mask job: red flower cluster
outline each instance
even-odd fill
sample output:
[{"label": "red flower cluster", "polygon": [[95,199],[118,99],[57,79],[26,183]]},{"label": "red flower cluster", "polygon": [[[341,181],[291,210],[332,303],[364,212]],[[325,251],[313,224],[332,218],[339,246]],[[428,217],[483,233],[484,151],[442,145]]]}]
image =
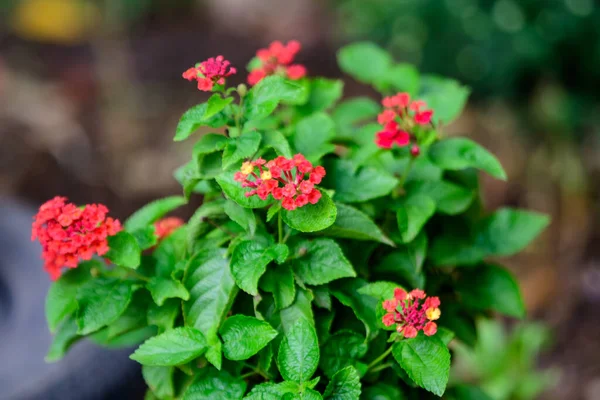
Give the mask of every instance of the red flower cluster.
[{"label": "red flower cluster", "polygon": [[441,312],[439,308],[440,302],[439,297],[426,297],[425,292],[419,289],[415,289],[408,293],[400,288],[396,288],[394,292],[394,298],[384,301],[382,306],[388,313],[383,316],[382,321],[387,326],[391,326],[396,323],[396,330],[406,338],[413,338],[417,336],[418,331],[422,330],[426,336],[433,336],[437,331],[437,325],[434,321],[440,318]]},{"label": "red flower cluster", "polygon": [[[409,132],[414,125],[426,125],[430,123],[433,114],[433,110],[421,110],[427,106],[423,100],[410,101],[410,95],[407,93],[398,93],[397,95],[384,98],[381,103],[386,109],[378,115],[378,123],[382,125],[384,129],[376,134],[375,143],[381,148],[390,149],[395,144],[401,147],[406,146],[410,143],[411,136]],[[416,157],[419,153],[419,148],[415,145],[411,150],[411,154]]]},{"label": "red flower cluster", "polygon": [[175,217],[167,217],[154,222],[155,234],[159,241],[165,238],[174,232],[174,231],[185,223],[181,218]]},{"label": "red flower cluster", "polygon": [[215,58],[210,58],[205,61],[200,63],[195,67],[190,68],[182,74],[183,78],[191,81],[195,79],[198,85],[198,89],[202,91],[211,91],[215,83],[222,85],[225,83],[225,78],[236,73],[236,69],[230,66],[230,62],[226,60],[220,55]]},{"label": "red flower cluster", "polygon": [[32,240],[38,239],[42,245],[43,249],[42,257],[45,261],[44,269],[49,273],[52,280],[56,280],[60,276],[63,265],[70,268],[76,268],[80,260],[90,260],[94,254],[101,256],[109,251],[107,237],[115,234],[121,230],[121,225],[119,221],[106,216],[109,210],[103,205],[93,204],[80,208],[72,203],[66,203],[67,198],[58,196],[43,204],[34,218],[32,229]]},{"label": "red flower cluster", "polygon": [[[234,174],[234,179],[242,184],[242,187],[248,187],[254,189],[244,194],[248,197],[255,195],[264,200],[271,194],[275,200],[282,200],[282,208],[292,210],[310,203],[315,205],[321,197],[321,192],[313,186],[319,184],[326,173],[324,168],[320,166],[314,167],[302,154],[297,154],[290,159],[280,156],[268,162],[260,158],[252,162],[243,162],[240,172]],[[248,180],[251,175],[254,180]],[[255,168],[259,169],[255,173]],[[304,179],[306,174],[308,178]]]},{"label": "red flower cluster", "polygon": [[268,49],[262,49],[258,50],[256,56],[262,61],[261,66],[251,71],[248,77],[248,84],[254,85],[267,76],[278,74],[293,80],[300,79],[306,75],[306,69],[303,65],[297,64],[292,64],[295,56],[301,49],[301,44],[297,41],[293,40],[284,45],[279,41],[275,41],[271,43]]}]

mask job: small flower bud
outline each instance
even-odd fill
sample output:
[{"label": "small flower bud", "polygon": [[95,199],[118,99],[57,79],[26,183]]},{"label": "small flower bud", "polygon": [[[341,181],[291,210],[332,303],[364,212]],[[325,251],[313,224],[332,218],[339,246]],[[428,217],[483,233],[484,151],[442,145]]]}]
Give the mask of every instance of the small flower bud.
[{"label": "small flower bud", "polygon": [[247,93],[247,86],[244,84],[239,84],[237,87],[237,91],[240,97],[244,97]]},{"label": "small flower bud", "polygon": [[412,156],[415,157],[419,156],[420,154],[420,149],[417,145],[413,145],[410,151]]}]

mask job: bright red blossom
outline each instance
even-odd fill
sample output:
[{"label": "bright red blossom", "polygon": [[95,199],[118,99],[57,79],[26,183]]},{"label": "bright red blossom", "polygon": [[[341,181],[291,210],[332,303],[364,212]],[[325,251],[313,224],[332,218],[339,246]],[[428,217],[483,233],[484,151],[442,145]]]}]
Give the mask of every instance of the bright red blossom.
[{"label": "bright red blossom", "polygon": [[248,83],[254,85],[267,76],[274,75],[280,75],[293,80],[300,79],[306,75],[306,68],[302,65],[292,63],[296,55],[302,47],[298,41],[292,40],[285,45],[278,41],[272,42],[268,48],[258,50],[256,56],[261,61],[261,65],[249,72]]},{"label": "bright red blossom", "polygon": [[314,167],[302,154],[297,154],[291,159],[280,156],[268,162],[260,158],[252,162],[244,162],[239,172],[235,173],[234,180],[240,182],[242,186],[252,188],[252,190],[245,193],[246,198],[255,195],[264,200],[270,195],[277,200],[281,200],[283,209],[292,210],[310,203],[315,205],[321,197],[321,192],[313,186],[320,183],[325,174],[325,169],[320,166]]},{"label": "bright red blossom", "polygon": [[178,228],[184,224],[184,222],[181,218],[175,217],[167,217],[159,220],[154,223],[155,233],[159,241],[165,238],[174,232]]},{"label": "bright red blossom", "polygon": [[[427,106],[424,101],[420,100],[410,101],[410,95],[407,93],[399,93],[393,96],[385,97],[382,101],[382,105],[386,108],[378,116],[378,123],[383,126],[383,130],[376,134],[375,142],[379,148],[390,149],[395,145],[402,147],[409,145],[412,137],[410,132],[415,125],[425,126],[431,123],[433,112],[432,110],[421,110]],[[419,155],[418,148],[418,147],[412,149],[411,154],[415,157]]]},{"label": "bright red blossom", "polygon": [[55,280],[60,276],[62,267],[76,268],[80,260],[90,260],[94,254],[101,256],[109,251],[107,237],[116,234],[122,229],[119,221],[106,216],[109,210],[103,205],[93,204],[80,208],[71,203],[67,203],[67,198],[58,196],[43,204],[35,216],[32,226],[32,240],[38,239],[43,248],[42,257],[45,261],[44,268],[50,275],[51,279]]},{"label": "bright red blossom", "polygon": [[225,78],[234,74],[237,72],[235,68],[231,67],[229,61],[225,60],[223,56],[220,55],[215,58],[210,58],[185,71],[182,75],[184,79],[191,81],[195,79],[198,85],[198,89],[202,91],[211,91],[215,83],[222,85],[225,83]]},{"label": "bright red blossom", "polygon": [[437,331],[437,325],[434,321],[440,318],[441,312],[439,308],[440,302],[439,297],[427,297],[425,292],[419,289],[415,289],[408,293],[404,290],[400,288],[396,288],[394,292],[394,298],[383,301],[382,306],[387,313],[383,316],[382,321],[387,327],[396,324],[396,330],[406,338],[411,338],[416,337],[419,331],[423,331],[425,335],[430,336],[434,335]]}]

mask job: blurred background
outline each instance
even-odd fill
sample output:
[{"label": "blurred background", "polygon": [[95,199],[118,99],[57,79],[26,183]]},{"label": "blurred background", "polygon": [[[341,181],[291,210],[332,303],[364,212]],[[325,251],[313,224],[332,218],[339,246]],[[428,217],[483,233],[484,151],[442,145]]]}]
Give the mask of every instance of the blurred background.
[{"label": "blurred background", "polygon": [[[306,65],[310,75],[341,77],[334,54],[341,45],[357,40],[372,40],[392,52],[398,61],[414,63],[422,72],[442,74],[459,80],[473,88],[469,104],[461,118],[447,129],[445,133],[471,136],[498,156],[509,176],[507,184],[484,177],[484,196],[490,209],[506,204],[550,213],[553,223],[526,253],[507,261],[521,281],[530,317],[543,325],[509,326],[504,334],[502,325],[477,327],[492,348],[477,349],[474,355],[460,349],[461,374],[474,381],[485,382],[498,400],[535,398],[536,386],[549,388],[538,399],[600,400],[600,227],[600,3],[594,0],[94,0],[0,0],[0,206],[4,222],[0,226],[0,303],[11,304],[12,281],[8,282],[6,248],[17,246],[16,225],[25,226],[22,246],[33,261],[24,264],[20,279],[41,280],[36,306],[42,310],[47,278],[28,239],[30,218],[39,204],[60,193],[76,203],[104,202],[121,220],[152,198],[180,192],[180,186],[172,177],[173,170],[189,158],[189,144],[172,142],[175,127],[182,112],[208,97],[182,78],[180,73],[198,61],[221,53],[241,70],[231,83],[245,80],[244,66],[257,50],[274,40],[299,39],[304,46],[297,61]],[[40,379],[30,379],[28,393],[0,371],[0,399],[44,399],[30,390],[32,385],[52,386],[47,375],[61,366],[40,367]],[[499,348],[507,354],[504,365],[488,372],[474,371],[473,362],[486,362]],[[0,308],[0,325],[8,326],[19,316],[14,303]],[[344,95],[373,95],[369,89],[347,79]],[[42,316],[32,338],[49,336]],[[133,387],[142,379],[136,372],[128,386]],[[24,361],[20,367],[25,371],[38,371]],[[0,346],[0,364],[9,361]],[[21,338],[9,346],[27,346]],[[524,377],[536,365],[541,372]]]}]

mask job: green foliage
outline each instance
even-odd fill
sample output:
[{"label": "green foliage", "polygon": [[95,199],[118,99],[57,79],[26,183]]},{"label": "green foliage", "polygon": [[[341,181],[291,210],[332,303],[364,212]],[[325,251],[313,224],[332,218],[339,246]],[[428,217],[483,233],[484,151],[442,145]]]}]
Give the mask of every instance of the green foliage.
[{"label": "green foliage", "polygon": [[[414,66],[398,63],[383,49],[371,43],[358,43],[339,50],[340,69],[386,96],[405,90],[414,99],[426,99],[434,112],[434,125],[409,125],[412,143],[421,147],[420,155],[411,155],[408,147],[377,148],[373,136],[382,129],[375,119],[382,109],[379,99],[360,97],[341,101],[344,84],[337,80],[307,77],[291,82],[278,74],[264,78],[253,87],[228,88],[216,84],[210,99],[184,113],[177,127],[175,141],[187,139],[201,126],[216,128],[189,145],[192,159],[175,173],[185,193],[149,203],[127,219],[121,232],[108,239],[110,267],[96,260],[81,263],[53,284],[46,300],[47,325],[56,334],[46,360],[59,360],[74,342],[85,337],[107,347],[139,346],[131,358],[143,364],[142,374],[150,389],[146,398],[163,400],[186,399],[378,399],[391,400],[437,396],[458,399],[496,394],[497,382],[481,387],[452,381],[447,389],[451,360],[448,345],[465,353],[482,348],[490,364],[505,358],[475,329],[475,322],[494,313],[520,318],[526,313],[517,283],[507,269],[488,262],[524,250],[549,223],[545,215],[506,208],[487,214],[479,197],[478,169],[503,180],[506,174],[495,157],[479,145],[465,138],[444,139],[443,125],[458,117],[470,91],[453,80],[420,75]],[[250,192],[277,169],[257,159],[291,158],[299,153],[327,172],[318,186],[320,200],[294,209],[269,193],[264,201]],[[441,299],[441,315],[435,335],[405,339],[394,326],[384,326],[382,302],[392,298],[399,287],[409,291],[418,287]],[[159,240],[153,224],[197,193],[202,195],[202,203],[185,225]],[[535,393],[543,386],[528,363],[519,372],[532,378],[518,388],[524,393]],[[284,174],[285,181],[320,180],[309,172]],[[530,349],[521,342],[509,351],[519,356]],[[253,183],[241,186],[245,175]],[[251,172],[247,169],[249,161],[256,162]],[[303,193],[312,193],[310,183]]]}]

